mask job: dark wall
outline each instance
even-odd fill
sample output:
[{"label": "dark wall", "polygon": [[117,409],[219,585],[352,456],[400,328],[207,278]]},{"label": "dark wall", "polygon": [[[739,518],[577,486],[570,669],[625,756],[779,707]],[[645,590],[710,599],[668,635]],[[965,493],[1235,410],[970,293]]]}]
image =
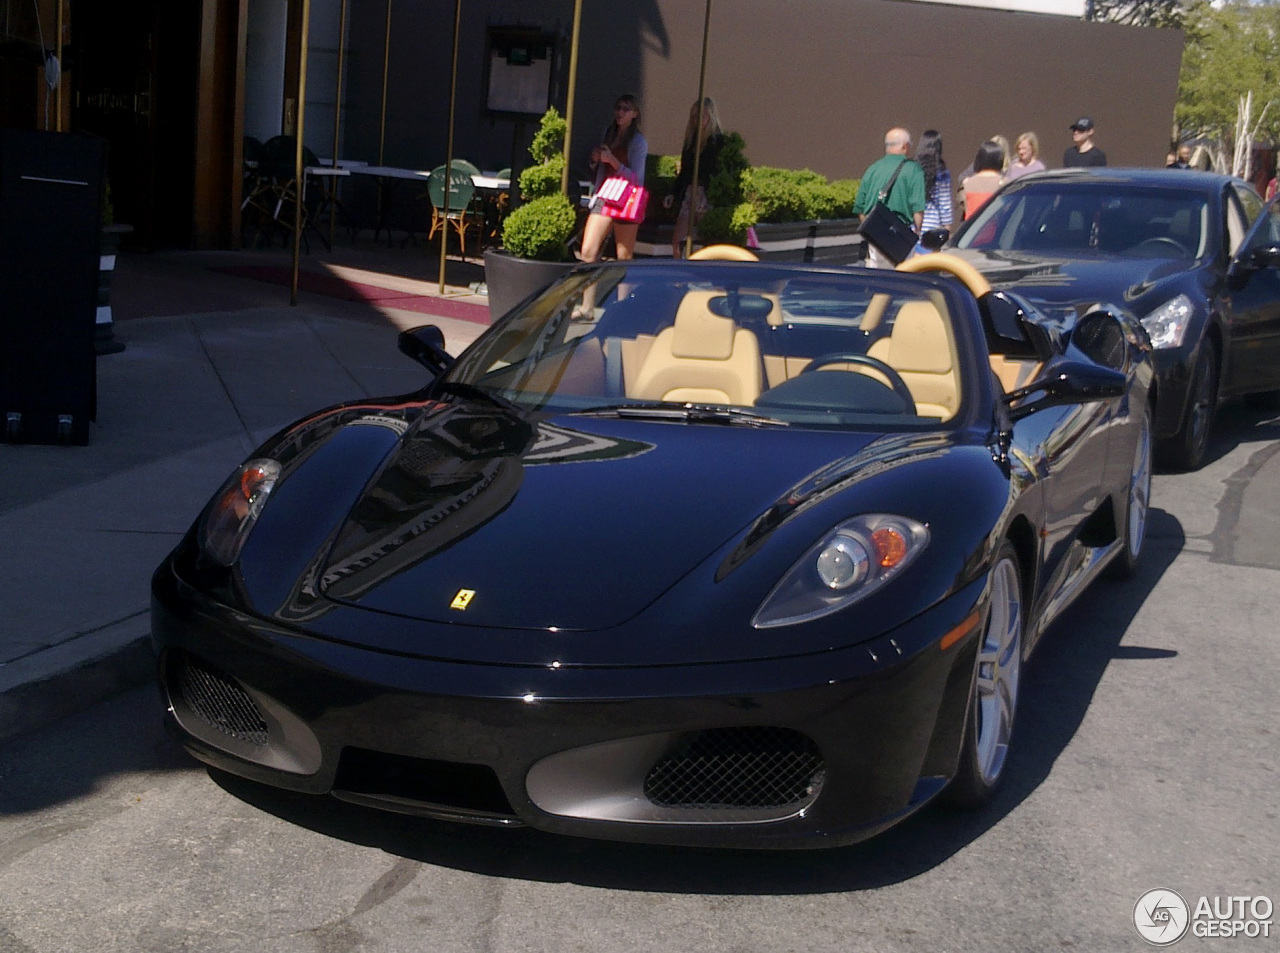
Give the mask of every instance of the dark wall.
[{"label": "dark wall", "polygon": [[[716,98],[726,127],[742,132],[754,164],[811,168],[832,177],[858,176],[882,151],[882,134],[893,125],[904,125],[917,137],[927,127],[941,130],[950,163],[959,170],[970,162],[982,141],[997,133],[1014,140],[1023,131],[1037,132],[1046,164],[1057,166],[1071,140],[1067,125],[1083,114],[1096,120],[1097,140],[1113,164],[1163,165],[1170,137],[1183,41],[1181,32],[1090,23],[1070,18],[883,0],[806,0],[802,7],[765,0],[720,0],[712,9],[706,91]],[[687,0],[617,0],[583,14],[590,72],[600,78],[601,97],[581,102],[588,114],[604,114],[613,88],[641,82],[650,148],[663,153],[676,153],[688,109],[696,97],[705,7]],[[639,77],[610,68],[609,25],[624,10],[661,24],[666,43],[642,42]]]},{"label": "dark wall", "polygon": [[[961,170],[989,136],[1037,132],[1047,164],[1057,166],[1071,141],[1067,126],[1081,115],[1091,115],[1111,164],[1163,165],[1170,136],[1183,38],[1179,31],[1151,30],[1051,16],[888,0],[807,0],[801,5],[764,0],[716,0],[712,10],[706,91],[716,98],[726,127],[743,133],[749,158],[758,165],[812,168],[831,177],[856,177],[881,153],[883,132],[903,124],[916,136],[929,126],[941,130],[951,166]],[[696,98],[705,6],[692,0],[613,0],[584,4],[573,153],[581,161],[611,118],[611,102],[621,92],[636,92],[642,99],[644,129],[653,152],[677,153],[688,108]],[[393,6],[385,163],[425,169],[444,161],[454,4],[451,0],[426,0]],[[572,0],[471,0],[463,5],[455,150],[488,169],[510,165],[513,151],[522,152],[536,124],[489,118],[482,107],[486,28],[491,24],[538,26],[560,35],[553,101],[564,108]],[[386,0],[353,0],[346,155],[376,162]]]}]

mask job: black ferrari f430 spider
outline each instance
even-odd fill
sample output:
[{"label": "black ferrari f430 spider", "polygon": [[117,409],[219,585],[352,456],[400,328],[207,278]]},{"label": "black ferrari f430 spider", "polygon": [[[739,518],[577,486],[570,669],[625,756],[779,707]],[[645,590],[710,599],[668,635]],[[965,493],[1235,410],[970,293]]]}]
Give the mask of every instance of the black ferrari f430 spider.
[{"label": "black ferrari f430 spider", "polygon": [[430,817],[618,840],[733,847],[824,847],[854,842],[889,827],[940,794],[977,806],[998,788],[1016,729],[1022,666],[1049,624],[1104,570],[1131,573],[1142,551],[1151,477],[1150,339],[1130,313],[1102,302],[1063,325],[1007,292],[993,292],[973,267],[941,253],[913,259],[898,271],[718,260],[608,263],[577,269],[499,320],[455,360],[435,327],[402,333],[400,346],[428,369],[420,392],[322,409],[275,435],[230,476],[153,578],[153,629],[168,720],[197,759],[259,783]]}]

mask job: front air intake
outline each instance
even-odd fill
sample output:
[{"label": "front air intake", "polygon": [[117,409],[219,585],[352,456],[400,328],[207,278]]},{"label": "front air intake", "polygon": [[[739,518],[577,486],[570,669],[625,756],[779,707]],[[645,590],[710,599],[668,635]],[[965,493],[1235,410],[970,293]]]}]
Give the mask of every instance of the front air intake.
[{"label": "front air intake", "polygon": [[212,667],[183,654],[175,663],[174,681],[181,703],[202,721],[219,732],[244,743],[259,746],[266,746],[269,740],[267,723],[255,702],[233,679]]},{"label": "front air intake", "polygon": [[736,727],[701,731],[689,736],[648,771],[643,792],[652,803],[665,807],[715,809],[800,807],[817,797],[824,774],[824,764],[818,748],[808,737],[789,729],[769,727]]}]

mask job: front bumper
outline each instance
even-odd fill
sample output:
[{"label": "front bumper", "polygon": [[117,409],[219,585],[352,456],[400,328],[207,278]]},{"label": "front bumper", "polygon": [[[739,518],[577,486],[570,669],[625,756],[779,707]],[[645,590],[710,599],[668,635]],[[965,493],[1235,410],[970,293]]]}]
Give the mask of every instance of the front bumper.
[{"label": "front bumper", "polygon": [[153,630],[168,717],[194,755],[219,769],[280,788],[336,797],[406,813],[618,840],[691,845],[775,848],[837,846],[870,837],[915,810],[940,790],[955,770],[967,712],[979,625],[943,651],[938,641],[983,607],[984,583],[978,581],[898,629],[858,646],[802,656],[718,665],[589,668],[480,665],[390,655],[314,636],[222,605],[184,582],[167,560],[153,578]]}]

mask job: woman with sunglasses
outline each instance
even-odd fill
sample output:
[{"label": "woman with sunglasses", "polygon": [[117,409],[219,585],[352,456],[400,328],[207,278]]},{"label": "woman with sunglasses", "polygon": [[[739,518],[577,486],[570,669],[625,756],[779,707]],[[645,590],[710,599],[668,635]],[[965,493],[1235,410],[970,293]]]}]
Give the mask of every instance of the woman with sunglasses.
[{"label": "woman with sunglasses", "polygon": [[608,178],[619,176],[638,186],[643,186],[648,149],[647,142],[640,130],[641,113],[635,95],[625,94],[617,99],[614,109],[614,120],[606,130],[602,142],[592,150],[590,164],[594,174],[593,193],[579,256],[585,262],[599,261],[606,237],[612,227],[618,259],[627,260],[633,257],[639,222],[620,222],[604,214],[604,201],[597,193]]}]

